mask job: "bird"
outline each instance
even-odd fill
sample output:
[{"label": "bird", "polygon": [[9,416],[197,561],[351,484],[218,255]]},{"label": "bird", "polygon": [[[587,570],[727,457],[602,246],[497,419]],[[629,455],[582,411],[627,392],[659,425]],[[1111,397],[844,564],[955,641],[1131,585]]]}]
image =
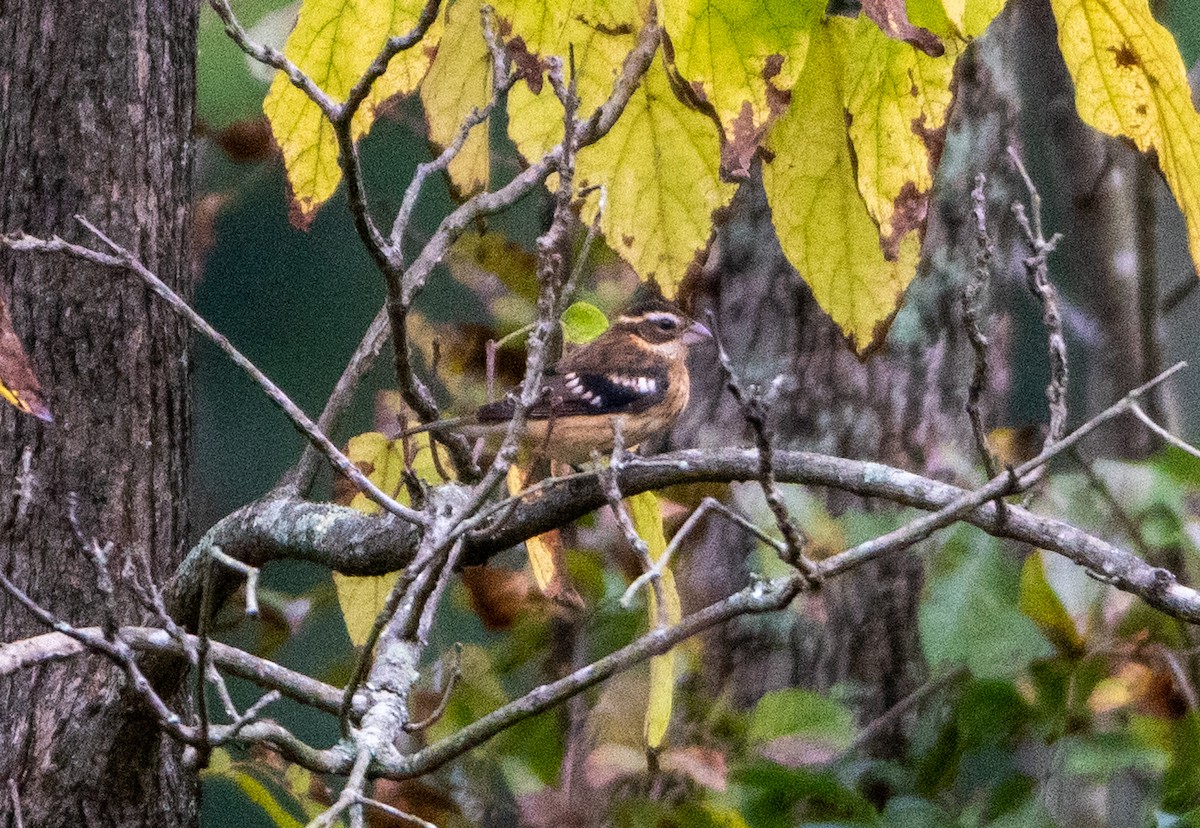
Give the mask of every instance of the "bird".
[{"label": "bird", "polygon": [[[545,373],[540,400],[528,410],[522,446],[536,454],[576,467],[590,460],[595,451],[605,455],[613,449],[618,420],[624,445],[631,447],[668,429],[686,407],[690,394],[690,378],[686,362],[690,347],[712,338],[710,330],[653,290],[631,304],[600,336],[568,353]],[[519,403],[514,392],[502,399],[479,407],[472,415],[423,425],[405,433],[455,431],[470,437],[485,437],[505,433]]]}]

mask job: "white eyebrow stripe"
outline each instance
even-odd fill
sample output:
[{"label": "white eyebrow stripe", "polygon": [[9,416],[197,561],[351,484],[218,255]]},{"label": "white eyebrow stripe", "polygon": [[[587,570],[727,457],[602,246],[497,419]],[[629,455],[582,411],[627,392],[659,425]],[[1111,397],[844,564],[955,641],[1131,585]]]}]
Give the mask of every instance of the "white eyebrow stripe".
[{"label": "white eyebrow stripe", "polygon": [[654,322],[671,321],[675,322],[677,325],[680,321],[680,317],[672,313],[659,311],[661,312],[652,312],[645,314],[643,318],[648,321]]}]

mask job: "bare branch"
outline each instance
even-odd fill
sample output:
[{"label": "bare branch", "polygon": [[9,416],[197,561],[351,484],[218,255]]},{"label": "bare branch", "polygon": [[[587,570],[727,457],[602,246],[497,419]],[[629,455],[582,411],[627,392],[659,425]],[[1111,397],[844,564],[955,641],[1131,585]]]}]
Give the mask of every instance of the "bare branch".
[{"label": "bare branch", "polygon": [[115,252],[113,256],[65,241],[56,236],[45,240],[19,233],[14,235],[0,235],[0,246],[19,251],[46,253],[61,253],[97,264],[131,272],[140,277],[154,293],[162,299],[197,331],[211,340],[262,389],[265,394],[286,414],[296,428],[346,477],[365,495],[384,509],[402,519],[418,524],[424,520],[421,514],[397,502],[377,487],[357,468],[283,391],[168,286],[126,249],[114,242],[82,216],[76,216],[77,220]]},{"label": "bare branch", "polygon": [[1140,405],[1136,403],[1130,406],[1132,412],[1144,425],[1170,445],[1175,447],[1196,458],[1200,458],[1200,450],[1181,439],[1177,437],[1150,417]]},{"label": "bare branch", "polygon": [[709,316],[711,331],[717,346],[718,360],[727,377],[726,384],[740,407],[755,436],[760,466],[758,480],[762,492],[785,543],[784,560],[801,571],[813,587],[820,585],[821,575],[819,568],[805,556],[804,551],[807,541],[803,533],[795,523],[777,486],[775,477],[772,441],[767,428],[765,403],[757,389],[746,389],[735,372],[723,343],[715,317],[710,311]]},{"label": "bare branch", "polygon": [[982,310],[980,297],[991,275],[993,249],[987,230],[985,176],[981,173],[976,176],[976,185],[972,193],[973,215],[975,223],[976,259],[975,268],[968,274],[962,295],[962,320],[974,353],[974,370],[968,392],[967,411],[976,445],[989,478],[995,477],[998,471],[995,459],[989,445],[980,404],[987,389],[989,372],[988,359],[988,339],[979,326],[979,316]]},{"label": "bare branch", "polygon": [[898,529],[863,543],[821,562],[820,569],[828,576],[884,554],[904,549],[957,521],[988,500],[1019,492],[1036,480],[1035,474],[1058,454],[1069,448],[1098,427],[1125,412],[1144,394],[1184,367],[1185,363],[1178,363],[1172,368],[1133,391],[1061,440],[1050,442],[1039,455],[1006,474],[998,476],[976,491],[965,494],[934,513],[914,520]]},{"label": "bare branch", "polygon": [[1031,220],[1021,203],[1013,204],[1013,212],[1025,235],[1032,254],[1024,260],[1029,289],[1042,305],[1043,323],[1046,329],[1050,364],[1050,379],[1046,392],[1049,408],[1049,428],[1043,447],[1048,447],[1065,433],[1067,422],[1067,393],[1069,376],[1066,346],[1056,290],[1048,277],[1048,258],[1063,236],[1057,232],[1048,241],[1043,234],[1041,219],[1041,197],[1014,148],[1009,146],[1008,153],[1014,166],[1021,176],[1030,195]]},{"label": "bare branch", "polygon": [[[210,643],[211,663],[233,675],[254,683],[268,690],[277,690],[287,697],[327,713],[337,714],[341,701],[341,690],[270,661],[217,641]],[[92,649],[86,644],[61,632],[53,632],[14,642],[0,645],[0,676],[89,653]],[[173,654],[186,659],[188,649],[194,650],[199,644],[198,636],[187,635],[182,642],[159,628],[126,626],[118,629],[118,637],[130,647],[138,652]],[[366,698],[360,695],[355,698],[353,709],[356,719],[365,709]],[[84,636],[99,637],[102,633],[99,627],[78,628]]]},{"label": "bare branch", "polygon": [[244,28],[233,13],[227,0],[210,0],[210,5],[225,25],[226,33],[249,57],[265,65],[283,72],[292,84],[299,89],[320,108],[323,114],[332,120],[338,111],[339,105],[310,78],[282,53],[276,49],[252,41]]}]

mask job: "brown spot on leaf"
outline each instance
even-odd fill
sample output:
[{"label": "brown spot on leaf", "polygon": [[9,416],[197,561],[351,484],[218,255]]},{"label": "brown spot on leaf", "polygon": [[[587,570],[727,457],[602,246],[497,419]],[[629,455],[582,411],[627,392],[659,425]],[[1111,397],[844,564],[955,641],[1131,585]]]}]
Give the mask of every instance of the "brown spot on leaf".
[{"label": "brown spot on leaf", "polygon": [[763,80],[770,81],[781,72],[784,59],[783,55],[779,54],[772,54],[766,58],[762,74]]},{"label": "brown spot on leaf", "polygon": [[615,36],[630,35],[635,32],[634,26],[629,23],[620,23],[614,26],[609,26],[602,22],[588,19],[582,15],[577,15],[576,20],[588,27],[604,35]]},{"label": "brown spot on leaf", "polygon": [[904,0],[863,0],[862,7],[865,14],[889,37],[908,43],[932,57],[941,57],[945,52],[944,44],[935,34],[923,28],[914,25],[908,20]]},{"label": "brown spot on leaf", "polygon": [[632,248],[634,241],[634,237],[626,234],[622,236],[622,241],[624,245],[628,248]]},{"label": "brown spot on leaf", "polygon": [[721,143],[721,175],[724,180],[744,180],[748,178],[752,161],[765,130],[765,126],[757,126],[754,121],[754,113],[750,102],[745,101],[737,117],[730,126],[730,134]]},{"label": "brown spot on leaf", "polygon": [[901,244],[910,231],[917,230],[923,234],[928,207],[928,193],[919,191],[912,181],[907,181],[903,186],[893,204],[894,210],[892,217],[892,233],[880,242],[885,258],[889,261],[898,261]]},{"label": "brown spot on leaf", "polygon": [[1141,65],[1141,59],[1130,43],[1126,41],[1117,47],[1108,47],[1108,51],[1113,53],[1115,61],[1115,65],[1119,68],[1133,68]]},{"label": "brown spot on leaf", "polygon": [[930,129],[926,126],[923,113],[919,118],[913,120],[911,124],[912,131],[921,138],[927,149],[929,162],[928,167],[931,174],[935,173],[940,162],[940,158],[944,150],[947,128],[946,124],[937,129]]},{"label": "brown spot on leaf", "polygon": [[523,38],[519,35],[505,43],[506,52],[512,61],[518,78],[524,80],[533,94],[540,94],[543,84],[543,72],[544,66],[537,56],[529,51]]},{"label": "brown spot on leaf", "polygon": [[1142,104],[1138,104],[1135,108],[1136,113],[1140,115],[1146,115],[1148,112],[1148,107],[1143,102]]}]

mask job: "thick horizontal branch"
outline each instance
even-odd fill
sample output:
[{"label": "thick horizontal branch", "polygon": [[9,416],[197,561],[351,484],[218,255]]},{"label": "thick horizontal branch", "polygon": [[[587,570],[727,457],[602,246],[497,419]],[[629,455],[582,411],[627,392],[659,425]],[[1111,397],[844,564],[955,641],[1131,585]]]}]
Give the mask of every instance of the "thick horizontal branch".
[{"label": "thick horizontal branch", "polygon": [[[230,555],[258,567],[274,559],[297,558],[319,563],[346,574],[368,575],[401,569],[411,561],[419,530],[393,518],[370,517],[343,507],[294,501],[273,501],[254,505],[220,522],[205,538]],[[961,519],[994,536],[1013,539],[1063,555],[1169,614],[1189,621],[1200,622],[1200,593],[1176,583],[1171,572],[1152,566],[1131,553],[1070,523],[1009,505],[1002,520],[993,501],[968,511]],[[967,490],[885,465],[804,452],[777,451],[774,458],[778,482],[821,486],[928,511],[937,511],[968,494]],[[464,563],[483,563],[499,552],[601,507],[607,501],[597,474],[575,475],[549,484],[535,496],[520,503],[495,527],[479,529],[468,537]],[[759,461],[756,450],[690,450],[649,458],[631,458],[618,473],[620,491],[627,495],[687,483],[757,480]],[[183,564],[172,595],[180,620],[193,620],[199,605],[199,562],[202,551],[199,545]],[[225,595],[239,582],[229,577]]]},{"label": "thick horizontal branch", "polygon": [[[346,574],[380,574],[404,568],[411,560],[420,538],[420,532],[411,524],[388,513],[373,517],[351,508],[328,503],[313,503],[289,497],[278,497],[252,503],[227,516],[212,527],[183,561],[167,595],[167,606],[173,618],[190,629],[196,629],[207,553],[214,548],[249,565],[259,567],[274,560],[306,560]],[[220,606],[244,579],[221,566],[214,574],[216,606]]]}]

